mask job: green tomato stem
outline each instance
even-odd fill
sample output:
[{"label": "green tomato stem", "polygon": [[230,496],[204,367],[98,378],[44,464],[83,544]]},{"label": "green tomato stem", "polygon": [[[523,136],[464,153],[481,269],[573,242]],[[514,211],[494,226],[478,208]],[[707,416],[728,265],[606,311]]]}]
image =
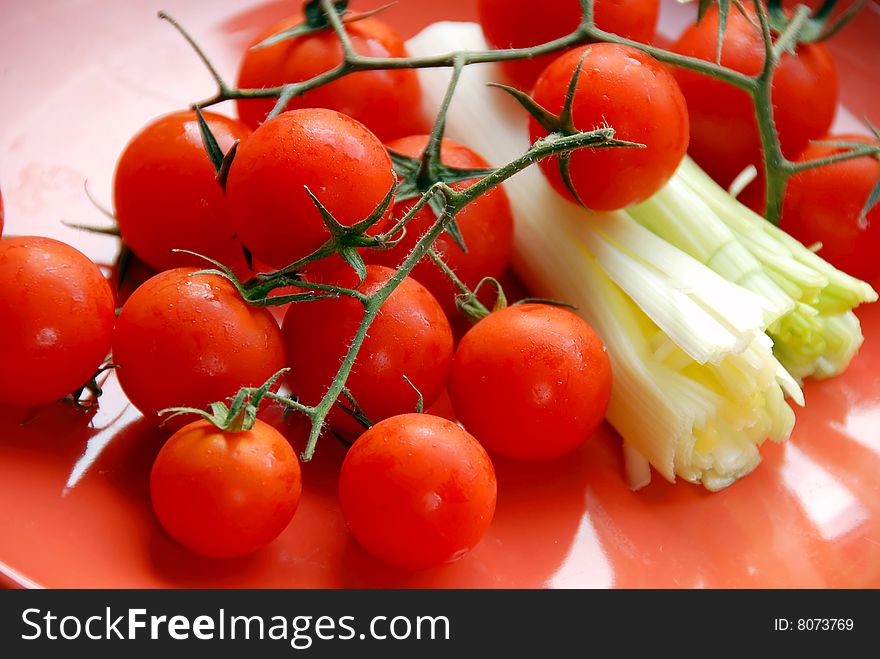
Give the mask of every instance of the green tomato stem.
[{"label": "green tomato stem", "polygon": [[823,167],[845,161],[867,156],[880,156],[880,145],[867,146],[855,148],[823,158],[802,162],[791,163],[790,169],[794,173],[816,168]]}]

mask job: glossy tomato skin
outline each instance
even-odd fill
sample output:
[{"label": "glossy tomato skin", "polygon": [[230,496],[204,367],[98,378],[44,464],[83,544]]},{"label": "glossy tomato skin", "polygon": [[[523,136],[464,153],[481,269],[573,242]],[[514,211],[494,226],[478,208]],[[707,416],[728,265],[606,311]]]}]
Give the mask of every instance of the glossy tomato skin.
[{"label": "glossy tomato skin", "polygon": [[491,523],[496,505],[497,485],[493,466],[485,451],[477,441],[452,421],[426,414],[405,414],[382,421],[365,432],[348,451],[340,473],[339,497],[344,517],[354,537],[375,558],[399,568],[414,570],[443,566],[462,557],[477,545]]},{"label": "glossy tomato skin", "polygon": [[[507,267],[512,250],[514,225],[509,201],[503,187],[497,187],[467,206],[455,217],[468,251],[464,252],[447,232],[442,233],[434,243],[434,249],[471,290],[485,277],[499,277]],[[396,248],[389,250],[365,250],[365,258],[375,263],[396,267],[437,220],[436,215],[426,206],[407,224],[407,233]],[[410,275],[424,285],[437,299],[448,314],[456,313],[455,296],[459,291],[442,271],[431,260],[423,259]],[[444,139],[441,148],[441,160],[444,165],[459,168],[489,168],[490,164],[469,148],[449,139]],[[420,157],[428,141],[428,135],[412,136],[391,142],[387,146],[390,150],[415,158]],[[393,213],[396,219],[401,218],[418,200],[413,199],[395,204]],[[463,189],[475,181],[471,180],[452,184],[453,189]]]},{"label": "glossy tomato skin", "polygon": [[0,241],[0,371],[0,402],[20,406],[51,403],[78,389],[92,378],[109,353],[115,317],[115,300],[109,285],[97,265],[71,246],[49,238],[37,237],[11,237]]},{"label": "glossy tomato skin", "polygon": [[589,438],[602,421],[609,403],[612,378],[610,363],[602,342],[586,322],[568,310],[543,304],[523,304],[492,313],[469,330],[458,345],[449,379],[449,394],[458,419],[491,453],[517,460],[540,461],[557,458],[574,450]]},{"label": "glossy tomato skin", "polygon": [[[583,16],[579,0],[547,0],[537,3],[532,0],[478,0],[479,18],[488,42],[494,48],[523,48],[538,45],[571,34],[579,25]],[[638,41],[647,43],[653,39],[659,13],[659,0],[597,0],[594,8],[596,24],[601,29]],[[540,74],[560,54],[556,53],[519,61],[503,62],[502,67],[514,83],[525,89],[531,89]]]},{"label": "glossy tomato skin", "polygon": [[[190,255],[174,253],[173,249],[186,249],[218,260],[244,276],[248,271],[241,245],[235,236],[224,193],[215,176],[215,171],[204,146],[195,112],[187,110],[173,113],[156,119],[140,131],[125,148],[117,165],[114,183],[114,197],[117,220],[123,240],[145,264],[158,271],[187,266],[205,266],[205,261]],[[240,121],[206,111],[203,116],[222,150],[225,154],[236,139],[243,140],[251,133]]]},{"label": "glossy tomato skin", "polygon": [[[257,258],[276,268],[284,267],[316,251],[330,236],[317,209],[305,189],[306,185],[341,224],[350,225],[367,218],[386,196],[394,181],[391,160],[380,141],[361,124],[347,116],[328,109],[302,109],[286,112],[260,126],[240,147],[231,167],[227,181],[227,194],[234,226],[241,240]],[[378,233],[384,227],[382,221],[372,227],[371,233]]]},{"label": "glossy tomato skin", "polygon": [[289,524],[298,506],[302,490],[300,465],[294,450],[285,438],[271,426],[258,419],[252,429],[236,433],[224,432],[206,420],[199,420],[185,426],[169,439],[158,454],[151,471],[150,488],[154,511],[166,532],[193,552],[207,557],[226,558],[248,554],[261,548],[277,537]]},{"label": "glossy tomato skin", "polygon": [[[453,351],[452,331],[443,310],[427,289],[412,278],[406,277],[389,297],[371,325],[346,384],[368,418],[373,422],[417,409],[418,396],[402,377],[407,376],[423,395],[426,409],[440,396],[445,386]],[[336,299],[292,304],[285,315],[282,330],[290,368],[288,381],[292,391],[306,404],[316,404],[327,391],[364,316],[363,306],[355,299],[344,296]],[[369,264],[366,279],[357,289],[368,296],[381,288],[395,272],[391,269]],[[336,429],[346,433],[357,433],[363,429],[341,410],[334,410],[329,420]],[[345,285],[356,285],[356,281],[345,281]]]},{"label": "glossy tomato skin", "polygon": [[[747,93],[723,82],[676,67],[673,72],[687,101],[690,115],[691,142],[688,153],[716,180],[726,188],[749,163],[762,168],[760,140],[752,102]],[[835,64],[826,47],[820,43],[799,45],[794,56],[787,53],[783,55],[773,78],[772,95],[775,120],[783,153],[789,158],[796,158],[811,140],[826,134],[834,118],[838,96],[838,78]],[[737,11],[731,11],[725,34],[721,63],[744,74],[757,75],[764,63],[764,49],[759,30]],[[686,30],[672,48],[675,52],[713,62],[716,56],[718,20],[717,10],[713,8],[697,23]]]},{"label": "glossy tomato skin", "polygon": [[[400,137],[421,129],[423,120],[420,113],[421,94],[417,74],[414,70],[403,69],[394,71],[365,71],[352,74],[293,99],[285,106],[286,110],[320,107],[336,110],[352,117],[365,125],[383,141]],[[238,84],[239,88],[264,88],[308,80],[337,66],[342,60],[341,46],[334,32],[330,29],[293,38],[271,46],[246,52],[239,71]],[[362,55],[376,57],[407,57],[407,52],[402,38],[381,20],[374,17],[348,23],[346,28],[356,52]],[[277,99],[244,99],[236,101],[240,119],[254,130],[258,127],[274,107]],[[254,44],[302,22],[302,17],[291,17],[276,24],[259,37]]]},{"label": "glossy tomato skin", "polygon": [[[578,130],[588,131],[610,124],[615,130],[615,138],[644,144],[647,148],[580,149],[572,154],[570,170],[573,185],[586,207],[596,210],[615,210],[640,202],[652,195],[671,177],[686,152],[688,141],[688,110],[678,85],[665,67],[651,57],[632,48],[608,43],[601,43],[570,51],[557,59],[540,75],[533,92],[534,99],[552,113],[559,114],[563,107],[567,88],[582,56],[586,54],[573,101],[573,121]],[[539,164],[554,188],[569,199],[574,199],[561,178],[557,157],[542,159]],[[532,142],[546,136],[549,132],[530,117],[529,123]]]},{"label": "glossy tomato skin", "polygon": [[[164,408],[185,406],[203,409],[213,402],[222,401],[236,394],[241,387],[261,385],[285,365],[280,329],[272,316],[265,308],[255,308],[244,302],[229,281],[216,275],[198,274],[195,268],[182,268],[163,272],[148,280],[131,295],[119,315],[113,341],[113,356],[121,386],[131,402],[149,419],[159,424],[158,412]],[[171,429],[180,427],[179,417],[168,422]]]},{"label": "glossy tomato skin", "polygon": [[[880,206],[876,205],[867,215],[863,224],[859,220],[861,212],[872,190],[880,178],[880,160],[867,156],[800,173],[790,178],[784,202],[781,227],[804,244],[809,245],[819,242],[823,245],[818,254],[840,269],[861,279],[872,279],[880,276]],[[801,160],[813,160],[830,156],[844,149],[817,144],[806,148]],[[859,135],[828,136],[826,139],[873,143],[872,139]]]}]

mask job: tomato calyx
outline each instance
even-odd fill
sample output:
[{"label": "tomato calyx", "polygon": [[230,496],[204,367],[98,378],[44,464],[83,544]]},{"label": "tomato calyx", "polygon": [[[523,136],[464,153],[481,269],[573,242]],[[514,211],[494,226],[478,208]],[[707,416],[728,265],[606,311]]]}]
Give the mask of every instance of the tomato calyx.
[{"label": "tomato calyx", "polygon": [[[865,0],[856,0],[848,9],[832,20],[831,16],[837,4],[837,0],[825,0],[813,14],[807,17],[786,49],[793,53],[798,44],[814,43],[824,41],[834,35],[852,19],[865,3]],[[716,57],[715,61],[720,64],[724,38],[731,6],[735,4],[737,9],[758,28],[753,15],[741,5],[730,0],[698,0],[698,23],[714,4],[718,9],[718,32]],[[773,34],[783,35],[789,28],[795,17],[785,11],[782,0],[767,0],[767,25]]]},{"label": "tomato calyx", "polygon": [[[856,0],[849,8],[832,20],[832,15],[837,4],[837,0],[825,0],[807,20],[797,34],[796,43],[812,43],[825,41],[835,34],[850,21],[865,3],[865,0]],[[768,0],[767,5],[769,24],[772,31],[777,34],[782,34],[793,20],[785,11],[780,0]],[[729,0],[720,0],[720,2],[729,2]],[[707,0],[700,0],[702,5]]]},{"label": "tomato calyx", "polygon": [[[326,30],[332,29],[332,24],[327,13],[321,5],[320,0],[310,0],[303,5],[305,21],[268,37],[250,48],[253,50],[259,50],[289,40],[302,36]],[[338,0],[332,3],[336,14],[340,18],[340,22],[344,24],[356,22],[379,14],[392,7],[394,3],[390,3],[369,11],[360,13],[352,13],[348,8],[349,0]]]},{"label": "tomato calyx", "polygon": [[[495,168],[477,168],[473,169],[449,167],[440,162],[440,146],[442,139],[435,140],[433,134],[425,150],[420,158],[412,158],[392,150],[388,149],[394,168],[400,180],[396,195],[397,202],[421,197],[438,183],[451,184],[487,176],[494,172]],[[466,254],[467,248],[456,221],[453,219],[447,226],[445,230]],[[442,216],[446,209],[446,203],[442,198],[432,195],[428,200],[428,205],[438,219]]]},{"label": "tomato calyx", "polygon": [[358,275],[358,282],[362,283],[366,276],[366,266],[358,248],[387,248],[394,245],[395,241],[389,241],[387,235],[370,236],[366,232],[383,218],[393,203],[398,186],[397,175],[392,171],[392,183],[382,200],[365,219],[350,225],[341,224],[306,185],[305,190],[317,209],[324,225],[331,237],[313,253],[275,272],[257,275],[257,281],[261,283],[245,298],[251,302],[255,302],[254,292],[265,294],[278,287],[291,285],[290,276],[296,278],[300,270],[310,263],[337,253]]},{"label": "tomato calyx", "polygon": [[[225,154],[224,154],[204,117],[200,108],[196,106],[195,111],[204,147],[215,171],[215,179],[225,193],[228,175],[233,161],[237,153],[241,140],[236,138]],[[241,248],[248,269],[253,269],[253,258],[251,253],[242,243]]]},{"label": "tomato calyx", "polygon": [[[488,177],[495,172],[495,168],[454,168],[443,164],[441,154],[446,122],[446,116],[460,78],[463,67],[462,60],[456,59],[453,66],[453,72],[425,148],[420,157],[415,158],[387,149],[395,171],[401,180],[397,193],[397,202],[420,197],[425,199],[438,221],[448,214],[449,207],[445,192],[442,198],[428,192],[439,188],[450,191],[450,184]],[[444,229],[464,253],[468,251],[455,217],[455,212]]]},{"label": "tomato calyx", "polygon": [[200,108],[196,106],[195,111],[201,135],[206,152],[214,168],[216,180],[225,192],[226,186],[226,181],[232,162],[236,155],[240,140],[236,139],[226,153],[224,154],[210,128],[205,120]]},{"label": "tomato calyx", "polygon": [[[513,87],[498,83],[488,83],[511,95],[549,134],[540,141],[549,142],[583,133],[573,123],[573,104],[584,62],[592,50],[587,47],[575,68],[567,88],[562,109],[558,115],[552,113],[537,102],[528,93]],[[570,164],[573,151],[563,151],[557,154],[557,161],[562,181],[577,203],[586,208],[586,204],[582,200],[571,179]],[[645,148],[644,144],[614,139],[615,131],[613,127],[607,125],[595,131],[601,134],[592,148],[618,147]]]},{"label": "tomato calyx", "polygon": [[366,219],[351,226],[346,226],[340,223],[333,215],[306,186],[306,191],[318,210],[324,224],[331,236],[330,240],[320,249],[337,254],[354,270],[358,277],[358,284],[362,283],[367,276],[366,265],[357,248],[376,245],[376,239],[366,235],[366,231],[382,218],[394,199],[396,187],[396,178],[380,205]]},{"label": "tomato calyx", "polygon": [[[343,387],[340,395],[346,399],[346,404],[339,399],[335,400],[335,405],[357,422],[361,426],[365,429],[371,428],[374,424],[368,417],[348,387]],[[348,446],[352,445],[341,434],[331,429],[335,437]]]},{"label": "tomato calyx", "polygon": [[[461,313],[473,323],[478,322],[490,314],[503,309],[509,305],[501,283],[496,279],[492,277],[485,277],[474,287],[473,291],[456,295],[455,300],[456,306],[460,313]],[[477,297],[480,291],[485,285],[489,285],[495,288],[496,294],[495,303],[490,311]]]},{"label": "tomato calyx", "polygon": [[[319,0],[310,0],[303,5],[305,21],[275,34],[252,46],[250,50],[258,50],[301,36],[325,30],[331,27],[330,21]],[[348,0],[339,0],[332,3],[338,16],[344,21],[349,12],[348,7]]]},{"label": "tomato calyx", "polygon": [[340,291],[350,291],[341,287],[318,284],[308,284],[314,291],[273,297],[269,298],[269,293],[278,288],[304,285],[297,272],[286,274],[273,273],[267,274],[258,274],[256,278],[243,282],[225,265],[207,256],[187,250],[172,250],[176,252],[187,254],[200,258],[212,264],[216,267],[193,272],[192,276],[209,274],[222,277],[230,282],[244,301],[255,306],[274,306],[297,302],[304,302],[320,300],[326,297],[338,297]]},{"label": "tomato calyx", "polygon": [[[228,266],[207,256],[188,250],[173,250],[174,252],[188,254],[200,258],[213,265],[214,269],[206,269],[193,274],[211,274],[220,276],[230,281],[245,301],[256,306],[277,306],[290,303],[312,301],[344,295],[364,301],[365,297],[353,289],[337,285],[303,281],[299,272],[309,264],[335,254],[339,255],[357,274],[359,283],[363,282],[367,274],[365,262],[358,249],[363,248],[383,249],[393,247],[398,241],[392,240],[388,234],[368,235],[367,231],[384,217],[394,200],[397,183],[396,175],[392,172],[393,181],[385,196],[371,213],[364,219],[350,226],[341,224],[311,191],[306,185],[305,190],[316,207],[330,236],[324,244],[311,254],[279,270],[267,273],[258,273],[250,280],[242,282]],[[288,287],[307,289],[303,292],[269,297],[276,289]]]},{"label": "tomato calyx", "polygon": [[259,388],[243,388],[231,399],[229,405],[221,401],[209,404],[209,411],[190,407],[177,407],[160,410],[159,414],[165,417],[162,422],[163,427],[170,419],[186,414],[195,414],[210,422],[222,431],[232,433],[247,431],[252,429],[256,423],[259,406],[278,379],[291,369],[283,368],[274,374]]},{"label": "tomato calyx", "polygon": [[[334,404],[349,416],[365,430],[372,428],[375,424],[367,415],[362,408],[353,394],[348,387],[343,387],[341,393],[341,397],[346,399],[343,403],[341,399],[337,399]],[[406,374],[401,376],[408,386],[414,391],[417,396],[417,402],[414,409],[415,413],[420,414],[424,412],[424,395]],[[330,432],[349,449],[352,444],[344,436],[332,428],[330,428]]]}]

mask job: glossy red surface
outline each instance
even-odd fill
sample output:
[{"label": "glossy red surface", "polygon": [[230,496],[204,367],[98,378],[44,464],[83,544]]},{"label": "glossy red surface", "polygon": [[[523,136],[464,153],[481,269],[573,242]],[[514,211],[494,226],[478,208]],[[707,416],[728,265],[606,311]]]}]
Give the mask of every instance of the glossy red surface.
[{"label": "glossy red surface", "polygon": [[[197,558],[166,537],[153,517],[148,498],[148,470],[165,436],[142,420],[111,379],[99,411],[91,417],[59,404],[37,411],[0,408],[0,572],[8,585],[68,587],[546,587],[880,587],[880,304],[860,311],[867,343],[843,377],[806,386],[807,405],[788,444],[763,448],[764,462],[755,473],[715,495],[688,484],[671,485],[658,478],[642,492],[630,492],[623,481],[619,439],[605,426],[573,456],[547,464],[521,465],[495,460],[499,488],[496,519],[476,551],[449,567],[414,573],[397,571],[373,561],[348,535],[336,500],[337,472],[343,456],[341,445],[327,438],[303,470],[304,492],[299,512],[278,540],[250,557],[224,561]],[[62,226],[60,220],[97,223],[102,219],[82,193],[85,179],[99,200],[109,202],[114,162],[131,135],[151,118],[213,93],[211,80],[174,30],[154,18],[157,0],[1,3],[0,40],[5,63],[0,71],[0,175],[9,233],[39,233],[69,241],[97,260],[112,260],[115,240],[81,234]],[[260,29],[288,12],[289,0],[256,5],[245,1],[164,0],[164,7],[189,27],[231,80],[238,54]],[[837,130],[859,130],[856,118],[864,113],[880,124],[880,91],[871,64],[880,61],[880,10],[872,3],[832,47],[840,65],[844,110],[838,115]],[[464,0],[435,3],[404,0],[388,15],[407,35],[433,19],[475,17],[474,3]],[[669,37],[688,9],[664,3],[661,24]],[[286,428],[287,435],[300,442],[303,429]]]}]

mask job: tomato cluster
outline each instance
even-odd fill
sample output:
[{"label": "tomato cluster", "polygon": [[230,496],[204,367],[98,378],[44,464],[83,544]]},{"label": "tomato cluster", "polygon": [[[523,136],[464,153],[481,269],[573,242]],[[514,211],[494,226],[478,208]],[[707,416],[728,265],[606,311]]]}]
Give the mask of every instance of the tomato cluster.
[{"label": "tomato cluster", "polygon": [[[353,535],[368,552],[391,564],[411,570],[443,565],[469,552],[486,532],[494,514],[497,485],[491,457],[542,461],[566,454],[588,439],[602,420],[609,399],[611,371],[602,343],[585,322],[565,309],[536,303],[509,307],[480,320],[456,345],[450,318],[457,317],[457,285],[427,256],[404,278],[395,270],[439,220],[427,204],[401,230],[384,234],[410,211],[426,188],[450,175],[451,188],[462,191],[476,181],[455,172],[489,170],[491,164],[465,145],[444,138],[435,157],[412,109],[420,95],[415,71],[353,74],[290,102],[285,111],[267,120],[274,100],[243,99],[237,104],[241,121],[210,112],[177,111],[150,122],[127,145],[119,158],[114,181],[115,211],[122,239],[140,261],[157,272],[118,304],[99,268],[72,248],[45,238],[8,239],[0,243],[0,285],[21,291],[1,301],[7,315],[27,304],[29,322],[3,325],[0,402],[35,405],[51,402],[81,387],[110,355],[122,390],[143,416],[173,433],[155,459],[149,483],[155,515],[169,534],[193,552],[212,557],[238,556],[258,549],[283,532],[295,514],[302,492],[301,467],[293,446],[275,427],[228,402],[238,392],[256,391],[286,368],[284,383],[302,411],[320,406],[370,312],[372,316],[340,395],[326,417],[327,431],[353,444],[340,468],[338,501]],[[484,278],[503,275],[513,247],[513,215],[506,193],[499,186],[467,206],[456,216],[456,234],[442,232],[431,247],[464,286],[474,290]],[[246,52],[239,84],[259,87],[306,80],[335,66],[342,56],[337,38],[325,28]],[[405,56],[402,41],[379,19],[350,20],[347,26],[356,51],[379,56]],[[396,178],[391,155],[417,163],[437,158],[430,177],[403,181],[416,191],[393,202]],[[338,234],[369,217],[377,220],[363,230],[355,249],[366,262],[362,272],[339,256],[345,245],[320,253]],[[304,261],[281,288],[255,301],[244,293],[262,282],[254,274]],[[307,290],[315,285],[315,299],[288,304],[280,324],[265,306],[274,294]],[[431,407],[447,391],[460,424],[419,410]],[[192,423],[185,410],[212,410]],[[364,300],[382,297],[383,303],[371,312]],[[270,29],[264,38],[290,27],[289,20]],[[382,237],[386,243],[370,249],[368,237]],[[224,275],[203,257],[226,267]]]},{"label": "tomato cluster", "polygon": [[[297,410],[317,414],[341,368],[350,369],[322,429],[352,445],[339,469],[339,503],[352,535],[374,557],[409,570],[448,564],[473,549],[492,522],[498,488],[491,458],[530,461],[557,459],[577,449],[601,424],[611,397],[611,363],[601,340],[587,323],[566,308],[544,303],[500,304],[455,341],[456,294],[505,273],[513,251],[514,215],[503,188],[492,189],[457,214],[455,230],[441,233],[431,247],[459,282],[425,256],[405,278],[395,270],[438,222],[436,209],[426,203],[399,232],[390,229],[416,205],[418,194],[401,195],[393,161],[435,165],[418,168],[416,180],[402,182],[421,192],[459,170],[481,170],[491,165],[465,145],[444,138],[435,159],[416,108],[421,94],[414,70],[360,71],[293,98],[271,119],[274,99],[238,98],[239,120],[208,112],[180,111],[155,119],[132,139],[119,158],[114,183],[115,212],[123,241],[143,263],[158,272],[129,295],[116,316],[117,300],[98,266],[72,247],[47,238],[23,237],[0,241],[0,318],[0,369],[0,403],[42,406],[82,388],[110,356],[130,403],[158,425],[171,408],[211,409],[214,415],[188,424],[177,414],[164,423],[172,433],[154,462],[149,485],[156,516],[169,534],[194,552],[218,558],[257,551],[287,528],[301,500],[303,471],[292,445],[278,429],[223,400],[260,387],[283,371]],[[540,163],[558,192],[595,210],[614,210],[645,200],[667,182],[688,149],[715,177],[726,181],[757,157],[756,127],[743,93],[684,72],[673,73],[636,48],[602,43],[510,65],[507,72],[532,92],[544,115],[529,123],[533,142],[558,131],[588,131],[610,125],[632,148],[576,151]],[[823,241],[830,260],[867,276],[875,265],[864,249],[880,249],[877,209],[853,227],[851,220],[880,175],[880,162],[868,158],[795,176],[783,220],[804,241]],[[833,63],[821,47],[810,45],[784,57],[773,84],[782,147],[788,157],[820,158],[834,149],[805,146],[827,131],[837,102]],[[344,56],[339,41],[325,24],[275,39],[299,21],[293,18],[270,28],[242,58],[239,86],[258,88],[305,81],[335,68]],[[548,1],[537,18],[525,2],[480,1],[486,36],[498,47],[533,45],[572,32],[581,20],[580,2]],[[636,40],[651,40],[657,18],[658,0],[598,1],[595,8],[599,27]],[[347,14],[346,25],[355,52],[380,57],[404,57],[403,41],[379,19]],[[748,17],[732,14],[721,62],[749,74],[761,68],[761,44]],[[290,302],[280,324],[266,308],[272,297],[251,297],[274,275],[295,293],[312,290],[312,299]],[[675,45],[680,52],[708,59],[715,51],[712,13]],[[447,392],[460,425],[427,412]],[[376,220],[352,244],[338,242],[369,216]],[[475,182],[470,171],[449,181],[460,192]],[[807,98],[814,112],[800,113]]]}]

